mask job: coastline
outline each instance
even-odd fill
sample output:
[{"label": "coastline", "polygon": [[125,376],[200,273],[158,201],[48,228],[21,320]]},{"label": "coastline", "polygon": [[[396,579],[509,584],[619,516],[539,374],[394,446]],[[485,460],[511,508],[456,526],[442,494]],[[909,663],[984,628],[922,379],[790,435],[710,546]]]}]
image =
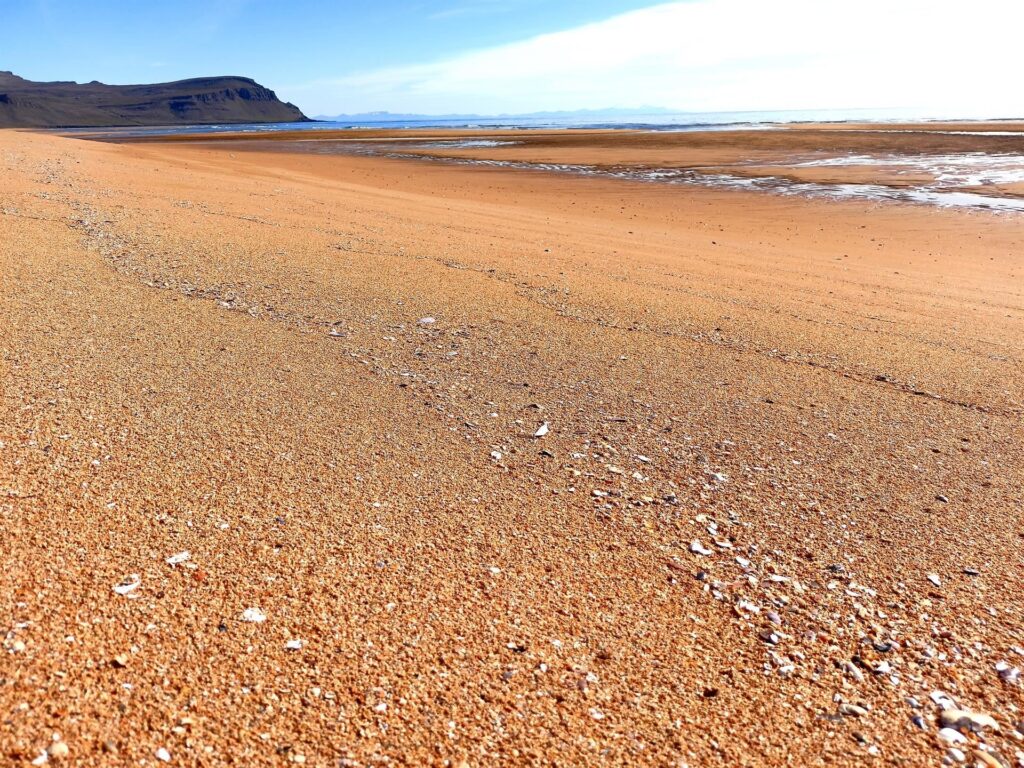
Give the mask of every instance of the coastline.
[{"label": "coastline", "polygon": [[270,149],[326,155],[351,154],[550,172],[727,189],[748,189],[808,197],[906,202],[949,207],[1024,212],[1024,130],[1005,130],[1024,123],[985,123],[939,123],[926,132],[920,124],[822,126],[818,124],[776,126],[769,130],[717,130],[678,132],[634,130],[555,130],[503,131],[418,129],[302,132],[285,130],[256,133],[171,134],[148,136],[113,135],[90,137],[112,142],[229,145],[236,149],[262,151]]}]

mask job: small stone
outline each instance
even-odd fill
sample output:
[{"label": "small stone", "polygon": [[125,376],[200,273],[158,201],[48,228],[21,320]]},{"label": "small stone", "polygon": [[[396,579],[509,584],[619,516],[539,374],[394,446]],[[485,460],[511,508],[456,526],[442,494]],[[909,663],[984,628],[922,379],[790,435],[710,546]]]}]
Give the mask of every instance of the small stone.
[{"label": "small stone", "polygon": [[242,621],[250,623],[260,623],[265,622],[267,617],[262,610],[257,607],[252,607],[246,609],[241,616]]},{"label": "small stone", "polygon": [[962,763],[966,762],[966,756],[963,751],[954,747],[947,750],[947,758],[950,762],[957,763]]},{"label": "small stone", "polygon": [[934,573],[927,576],[928,581],[932,583],[933,585],[937,587],[941,586],[941,580],[939,575]]},{"label": "small stone", "polygon": [[1018,685],[1020,681],[1021,671],[1018,667],[1011,666],[1008,662],[1001,661],[994,665],[1001,681],[1010,685]]},{"label": "small stone", "polygon": [[189,560],[191,556],[189,551],[183,551],[166,558],[166,564],[173,566],[183,563]]},{"label": "small stone", "polygon": [[436,323],[436,318],[428,316],[419,319],[418,323],[425,326],[427,325],[431,325]]},{"label": "small stone", "polygon": [[999,724],[990,715],[959,709],[951,708],[943,710],[940,714],[939,720],[943,729],[954,728],[953,729],[979,731],[988,728],[994,731],[999,731]]},{"label": "small stone", "polygon": [[127,666],[129,662],[130,658],[128,654],[124,653],[117,655],[113,657],[112,661],[112,665],[116,668],[123,668]]},{"label": "small stone", "polygon": [[591,718],[595,720],[603,720],[605,716],[601,711],[596,708],[591,708],[589,711]]},{"label": "small stone", "polygon": [[860,683],[864,680],[864,674],[856,665],[849,661],[845,661],[843,664],[843,670]]},{"label": "small stone", "polygon": [[55,759],[59,759],[68,758],[70,750],[66,743],[58,740],[51,744],[48,749],[47,752],[49,756]]},{"label": "small stone", "polygon": [[534,436],[535,438],[539,438],[543,437],[549,433],[549,425],[546,421],[535,431]]},{"label": "small stone", "polygon": [[293,639],[286,642],[285,646],[286,650],[291,651],[299,651],[303,647],[304,643],[301,639]]},{"label": "small stone", "polygon": [[952,744],[965,743],[967,740],[963,734],[952,728],[945,727],[945,728],[940,729],[937,735],[940,740],[941,741],[947,744]]},{"label": "small stone", "polygon": [[963,574],[971,576],[976,576],[980,575],[980,571],[974,568],[970,567],[963,568]]},{"label": "small stone", "polygon": [[838,709],[839,715],[850,717],[860,717],[868,714],[868,710],[858,705],[844,702],[839,705]]},{"label": "small stone", "polygon": [[27,647],[25,643],[19,639],[14,639],[10,644],[9,648],[11,653],[23,653]]},{"label": "small stone", "polygon": [[759,631],[759,638],[763,641],[769,644],[774,645],[778,644],[780,638],[776,633],[767,629]]},{"label": "small stone", "polygon": [[691,553],[707,556],[712,555],[713,551],[704,547],[700,541],[695,538],[691,543],[689,548]]},{"label": "small stone", "polygon": [[975,749],[972,754],[972,755],[976,761],[987,768],[1005,768],[1002,762],[1001,762],[990,753],[980,749]]},{"label": "small stone", "polygon": [[163,747],[161,747],[156,750],[154,754],[157,759],[163,762],[171,762],[171,756],[167,749]]}]

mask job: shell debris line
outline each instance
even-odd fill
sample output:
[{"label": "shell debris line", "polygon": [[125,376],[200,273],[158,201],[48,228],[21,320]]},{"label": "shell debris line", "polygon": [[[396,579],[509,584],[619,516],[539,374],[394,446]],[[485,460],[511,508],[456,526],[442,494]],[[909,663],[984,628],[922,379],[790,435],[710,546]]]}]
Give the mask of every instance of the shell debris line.
[{"label": "shell debris line", "polygon": [[[379,766],[968,766],[1024,768],[1024,420],[1024,216],[873,201],[835,200],[518,169],[501,163],[577,163],[612,169],[639,156],[741,172],[745,153],[917,141],[923,154],[970,141],[959,134],[874,135],[796,126],[783,130],[662,138],[638,132],[496,131],[416,151],[476,157],[477,165],[335,151],[344,136],[304,142],[260,137],[120,143],[0,130],[0,268],[7,294],[0,304],[0,621],[0,765]],[[837,178],[853,169],[812,165],[800,172]]]}]

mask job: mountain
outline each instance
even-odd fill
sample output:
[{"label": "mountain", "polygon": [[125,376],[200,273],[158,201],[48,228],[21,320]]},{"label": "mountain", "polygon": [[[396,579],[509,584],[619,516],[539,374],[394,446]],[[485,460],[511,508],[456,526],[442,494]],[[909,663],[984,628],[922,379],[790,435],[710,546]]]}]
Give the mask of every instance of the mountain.
[{"label": "mountain", "polygon": [[313,118],[320,121],[339,122],[373,122],[426,121],[526,119],[542,119],[551,118],[560,119],[585,118],[589,119],[621,117],[643,115],[660,115],[677,114],[678,110],[646,106],[635,108],[620,108],[586,109],[566,111],[547,111],[511,114],[506,113],[487,115],[469,113],[440,114],[393,113],[384,111],[337,115],[333,116],[319,115]]},{"label": "mountain", "polygon": [[247,78],[233,76],[200,78],[148,85],[109,85],[94,81],[82,84],[74,82],[34,82],[0,70],[0,127],[99,127],[189,124],[234,123],[299,122],[308,120],[295,105],[280,102],[274,92]]}]

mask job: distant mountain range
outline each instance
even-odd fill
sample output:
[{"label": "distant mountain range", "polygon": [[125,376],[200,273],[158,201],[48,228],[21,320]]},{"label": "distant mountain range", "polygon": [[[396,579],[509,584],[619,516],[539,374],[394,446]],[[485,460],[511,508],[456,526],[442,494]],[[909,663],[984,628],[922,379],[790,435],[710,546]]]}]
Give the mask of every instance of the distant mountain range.
[{"label": "distant mountain range", "polygon": [[610,118],[641,115],[657,115],[680,114],[675,110],[646,106],[648,107],[590,109],[563,111],[546,111],[511,114],[506,113],[486,115],[478,114],[439,114],[395,113],[384,111],[334,115],[336,116],[318,115],[313,119],[321,121],[362,123],[373,122],[485,120],[515,119],[519,120],[540,119],[585,119]]},{"label": "distant mountain range", "polygon": [[200,78],[148,85],[108,85],[95,81],[83,84],[72,82],[34,82],[5,71],[0,71],[0,127],[96,127],[231,123],[299,122],[308,120],[296,106],[280,101],[274,92],[248,78],[231,76]]}]

